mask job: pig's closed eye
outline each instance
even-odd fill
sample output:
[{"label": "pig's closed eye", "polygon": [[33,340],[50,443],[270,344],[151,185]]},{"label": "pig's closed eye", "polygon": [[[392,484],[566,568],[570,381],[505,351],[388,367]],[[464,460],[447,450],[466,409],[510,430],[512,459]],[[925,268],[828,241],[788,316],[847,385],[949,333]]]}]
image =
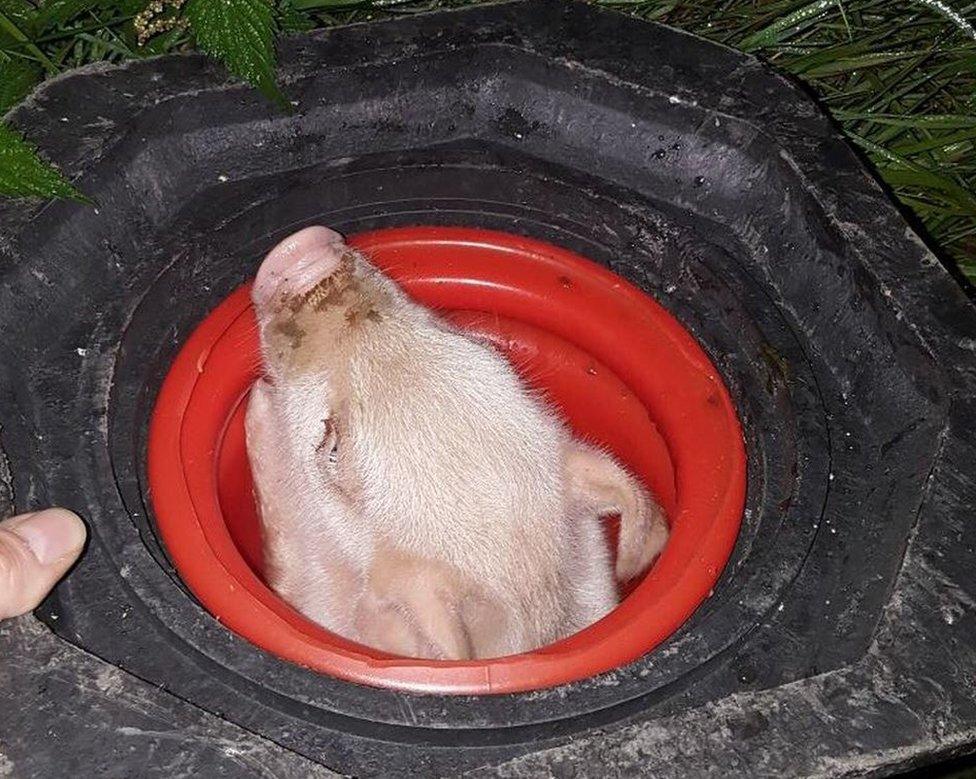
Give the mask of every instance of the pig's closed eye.
[{"label": "pig's closed eye", "polygon": [[317,452],[327,453],[329,466],[333,466],[337,463],[338,453],[338,435],[337,426],[333,418],[330,417],[323,420],[324,431],[322,439],[316,449]]}]

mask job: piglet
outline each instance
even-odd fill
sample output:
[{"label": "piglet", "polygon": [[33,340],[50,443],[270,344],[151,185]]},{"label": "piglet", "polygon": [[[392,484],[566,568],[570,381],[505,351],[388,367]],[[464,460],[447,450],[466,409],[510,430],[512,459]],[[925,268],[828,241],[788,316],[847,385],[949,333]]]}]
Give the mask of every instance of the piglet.
[{"label": "piglet", "polygon": [[[663,514],[644,488],[608,454],[573,438],[556,414],[522,384],[509,363],[490,346],[452,327],[416,303],[333,230],[314,225],[291,236],[274,248],[260,266],[252,291],[265,372],[250,392],[246,417],[247,445],[261,517],[269,586],[303,614],[339,635],[397,655],[454,660],[492,657],[531,650],[570,635],[606,615],[617,603],[616,584],[641,574],[662,550],[669,533]],[[619,513],[621,523],[615,570],[601,529],[600,516]]]}]

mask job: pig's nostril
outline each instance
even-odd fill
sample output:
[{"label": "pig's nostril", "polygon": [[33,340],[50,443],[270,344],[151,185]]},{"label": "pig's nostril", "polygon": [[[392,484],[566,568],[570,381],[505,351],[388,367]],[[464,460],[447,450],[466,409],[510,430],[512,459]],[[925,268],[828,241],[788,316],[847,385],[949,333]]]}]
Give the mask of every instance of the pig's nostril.
[{"label": "pig's nostril", "polygon": [[290,295],[302,292],[333,273],[339,266],[346,247],[341,234],[322,226],[312,226],[296,233],[283,240],[269,252],[259,268],[252,291],[254,304],[261,307],[278,294]]}]

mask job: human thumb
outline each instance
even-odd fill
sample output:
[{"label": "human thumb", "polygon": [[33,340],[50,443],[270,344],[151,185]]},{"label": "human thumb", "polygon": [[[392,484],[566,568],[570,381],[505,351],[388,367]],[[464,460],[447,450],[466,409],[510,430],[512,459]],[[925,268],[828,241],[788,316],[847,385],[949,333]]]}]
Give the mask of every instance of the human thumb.
[{"label": "human thumb", "polygon": [[0,522],[0,620],[23,614],[35,608],[77,559],[85,542],[86,530],[84,523],[76,514],[64,509],[54,508],[16,516]]}]

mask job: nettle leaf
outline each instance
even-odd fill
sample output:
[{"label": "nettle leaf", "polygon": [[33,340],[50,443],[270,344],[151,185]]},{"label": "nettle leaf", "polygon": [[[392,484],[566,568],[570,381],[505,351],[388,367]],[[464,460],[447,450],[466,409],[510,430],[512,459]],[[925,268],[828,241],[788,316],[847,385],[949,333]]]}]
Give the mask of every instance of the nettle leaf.
[{"label": "nettle leaf", "polygon": [[185,14],[195,35],[199,47],[207,53],[222,60],[230,72],[256,87],[267,97],[285,107],[289,106],[274,80],[276,59],[274,41],[276,30],[272,5],[268,0],[189,0],[185,8]]},{"label": "nettle leaf", "polygon": [[7,126],[0,124],[0,196],[52,198],[70,198],[83,201],[87,200],[56,168],[40,159],[34,146],[25,140],[17,133]]},{"label": "nettle leaf", "polygon": [[39,68],[29,61],[18,59],[10,59],[6,61],[0,61],[0,116],[23,99],[33,88],[41,78],[41,72]]}]

